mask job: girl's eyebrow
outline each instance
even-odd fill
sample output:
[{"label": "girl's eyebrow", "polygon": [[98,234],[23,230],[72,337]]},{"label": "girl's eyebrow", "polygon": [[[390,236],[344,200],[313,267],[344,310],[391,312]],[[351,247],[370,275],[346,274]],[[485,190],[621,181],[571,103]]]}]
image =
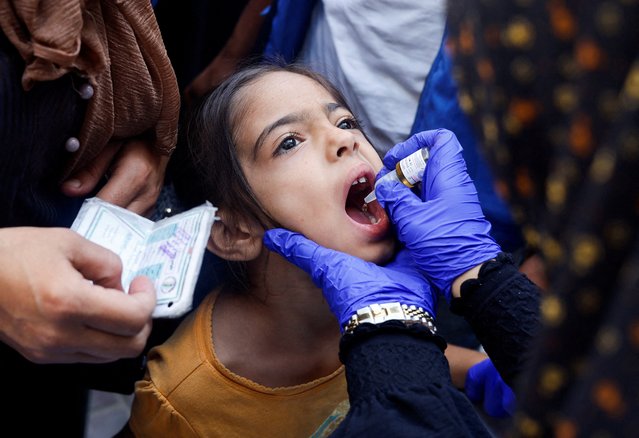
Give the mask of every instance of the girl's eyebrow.
[{"label": "girl's eyebrow", "polygon": [[[293,113],[285,116],[272,123],[265,127],[258,137],[253,148],[253,161],[257,158],[258,151],[262,146],[265,139],[270,133],[278,127],[302,121],[308,118],[308,114],[304,113]],[[338,103],[331,102],[324,105],[325,112],[328,115],[344,107]]]},{"label": "girl's eyebrow", "polygon": [[265,127],[258,137],[253,148],[253,159],[254,161],[257,157],[258,152],[262,145],[265,139],[272,131],[281,126],[291,124],[300,121],[304,119],[304,114],[295,113],[293,114],[289,114],[281,118]]},{"label": "girl's eyebrow", "polygon": [[325,109],[327,114],[329,114],[339,109],[343,108],[345,107],[341,104],[333,102],[325,104]]}]

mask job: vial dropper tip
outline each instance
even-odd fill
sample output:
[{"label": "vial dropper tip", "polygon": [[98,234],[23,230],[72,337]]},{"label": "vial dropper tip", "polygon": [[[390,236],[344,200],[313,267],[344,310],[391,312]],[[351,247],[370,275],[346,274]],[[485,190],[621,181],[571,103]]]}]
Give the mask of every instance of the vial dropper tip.
[{"label": "vial dropper tip", "polygon": [[375,200],[376,200],[376,197],[374,189],[372,192],[367,195],[364,199],[365,204],[369,204]]}]

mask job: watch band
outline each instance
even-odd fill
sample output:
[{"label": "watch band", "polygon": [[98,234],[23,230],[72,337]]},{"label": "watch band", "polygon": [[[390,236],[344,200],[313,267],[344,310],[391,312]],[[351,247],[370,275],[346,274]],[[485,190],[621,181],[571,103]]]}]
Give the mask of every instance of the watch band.
[{"label": "watch band", "polygon": [[397,302],[391,302],[389,303],[373,304],[359,309],[348,321],[344,328],[344,334],[352,333],[355,328],[361,324],[366,323],[378,324],[390,320],[399,320],[408,325],[416,324],[425,325],[434,336],[437,332],[433,317],[421,307],[413,305],[408,305]]}]

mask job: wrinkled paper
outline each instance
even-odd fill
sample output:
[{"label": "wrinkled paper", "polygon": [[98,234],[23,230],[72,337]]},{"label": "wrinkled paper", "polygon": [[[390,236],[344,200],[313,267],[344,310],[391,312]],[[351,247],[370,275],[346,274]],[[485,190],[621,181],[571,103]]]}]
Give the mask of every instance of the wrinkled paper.
[{"label": "wrinkled paper", "polygon": [[123,263],[122,282],[124,290],[128,291],[130,283],[136,276],[145,275],[153,281],[156,289],[157,301],[152,317],[159,318],[178,318],[192,309],[194,291],[211,228],[216,219],[215,214],[218,209],[207,202],[199,206],[165,219],[155,222],[97,198],[85,200],[71,228],[89,240],[109,249],[119,255]]}]

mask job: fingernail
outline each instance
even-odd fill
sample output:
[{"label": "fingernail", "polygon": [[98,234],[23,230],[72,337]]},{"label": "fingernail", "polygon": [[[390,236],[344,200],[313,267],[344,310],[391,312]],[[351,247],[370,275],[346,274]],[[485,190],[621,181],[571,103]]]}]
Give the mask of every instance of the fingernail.
[{"label": "fingernail", "polygon": [[64,185],[70,188],[77,189],[79,189],[81,186],[81,181],[76,179],[71,179],[64,182]]}]

